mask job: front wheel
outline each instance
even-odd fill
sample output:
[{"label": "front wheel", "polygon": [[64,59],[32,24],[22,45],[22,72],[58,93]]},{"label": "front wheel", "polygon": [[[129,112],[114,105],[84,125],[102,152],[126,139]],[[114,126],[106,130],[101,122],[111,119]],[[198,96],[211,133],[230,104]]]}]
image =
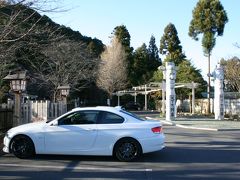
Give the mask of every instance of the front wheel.
[{"label": "front wheel", "polygon": [[23,135],[19,135],[19,136],[14,137],[11,143],[10,148],[12,153],[17,157],[23,159],[32,157],[35,153],[35,150],[34,145],[32,141],[29,137]]},{"label": "front wheel", "polygon": [[126,139],[121,140],[116,144],[114,154],[119,161],[131,161],[135,159],[141,155],[142,153],[141,147],[139,143],[136,140],[128,138]]}]

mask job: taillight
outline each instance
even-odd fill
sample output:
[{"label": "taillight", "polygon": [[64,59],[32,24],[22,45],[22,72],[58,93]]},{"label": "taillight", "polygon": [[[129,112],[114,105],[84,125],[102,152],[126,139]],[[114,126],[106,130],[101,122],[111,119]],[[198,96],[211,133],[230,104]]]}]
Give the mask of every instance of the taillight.
[{"label": "taillight", "polygon": [[156,127],[155,127],[151,129],[153,133],[160,133],[158,134],[162,133],[162,127],[160,126]]}]

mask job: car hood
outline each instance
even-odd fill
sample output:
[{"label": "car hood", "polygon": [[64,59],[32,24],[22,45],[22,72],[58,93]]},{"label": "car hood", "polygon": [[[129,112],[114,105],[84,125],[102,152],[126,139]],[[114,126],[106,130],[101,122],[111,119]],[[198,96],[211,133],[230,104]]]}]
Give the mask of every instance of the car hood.
[{"label": "car hood", "polygon": [[46,124],[46,122],[37,122],[33,123],[30,123],[22,125],[12,128],[7,132],[11,133],[15,132],[14,133],[24,132],[28,131],[26,132],[35,131],[39,129],[42,129]]}]

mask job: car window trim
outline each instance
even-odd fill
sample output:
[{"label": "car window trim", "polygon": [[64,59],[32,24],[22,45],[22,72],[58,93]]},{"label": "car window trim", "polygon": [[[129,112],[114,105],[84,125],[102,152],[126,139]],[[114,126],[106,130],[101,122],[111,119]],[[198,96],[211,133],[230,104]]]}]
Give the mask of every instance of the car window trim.
[{"label": "car window trim", "polygon": [[[96,125],[98,121],[100,112],[99,110],[77,110],[79,111],[75,111],[71,113],[67,114],[65,114],[67,115],[60,118],[56,121],[58,121],[57,125],[58,123],[58,126],[69,126],[84,125],[91,125],[95,124]],[[96,122],[92,124],[65,124],[59,125],[59,121],[67,116],[68,116],[75,113],[80,112],[90,112],[90,111],[94,112],[92,111],[97,112],[97,115]]]},{"label": "car window trim", "polygon": [[123,117],[119,115],[116,113],[108,111],[100,111],[99,116],[99,120],[98,118],[97,124],[106,124],[104,125],[109,124],[107,123],[101,123],[103,118],[104,118],[104,117],[106,113],[110,113],[115,115],[123,119],[123,122],[122,123],[108,123],[110,124],[122,124],[126,121],[125,117]]}]

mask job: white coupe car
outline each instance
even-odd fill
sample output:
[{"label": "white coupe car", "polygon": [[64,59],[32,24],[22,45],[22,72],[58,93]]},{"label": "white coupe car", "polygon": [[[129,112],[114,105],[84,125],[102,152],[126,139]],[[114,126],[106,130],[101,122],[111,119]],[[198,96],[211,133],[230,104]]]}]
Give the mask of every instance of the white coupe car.
[{"label": "white coupe car", "polygon": [[69,112],[51,121],[38,123],[31,123],[23,125],[10,129],[6,134],[4,138],[4,146],[3,151],[7,153],[12,153],[19,158],[27,158],[31,157],[35,154],[51,154],[74,155],[93,155],[114,156],[121,161],[130,161],[138,157],[143,153],[158,151],[164,148],[165,137],[162,131],[161,123],[158,121],[143,120],[135,115],[121,109],[122,108],[106,107],[89,107],[87,108],[76,108]]}]

